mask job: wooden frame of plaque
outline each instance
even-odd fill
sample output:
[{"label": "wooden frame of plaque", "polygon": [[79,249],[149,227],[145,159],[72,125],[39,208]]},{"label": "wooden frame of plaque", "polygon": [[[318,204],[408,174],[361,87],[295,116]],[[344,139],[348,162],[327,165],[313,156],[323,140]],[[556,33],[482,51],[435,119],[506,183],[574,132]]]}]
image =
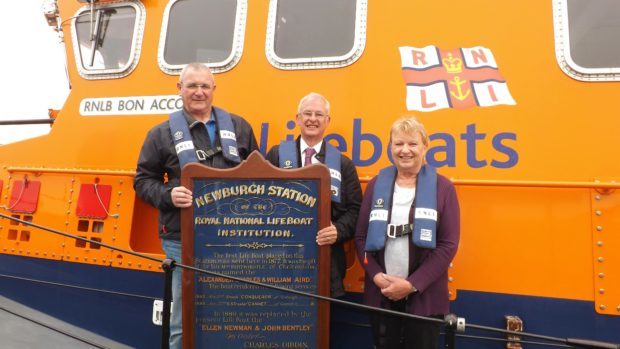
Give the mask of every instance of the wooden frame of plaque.
[{"label": "wooden frame of plaque", "polygon": [[[180,183],[193,192],[192,208],[181,209],[182,237],[182,263],[220,274],[324,296],[330,296],[330,246],[317,246],[316,232],[331,223],[330,174],[324,165],[314,165],[298,169],[284,170],[273,166],[255,151],[237,167],[230,169],[217,169],[194,163],[185,165]],[[184,270],[182,278],[183,348],[316,348],[325,349],[329,347],[329,302],[232,280],[216,275]]]}]

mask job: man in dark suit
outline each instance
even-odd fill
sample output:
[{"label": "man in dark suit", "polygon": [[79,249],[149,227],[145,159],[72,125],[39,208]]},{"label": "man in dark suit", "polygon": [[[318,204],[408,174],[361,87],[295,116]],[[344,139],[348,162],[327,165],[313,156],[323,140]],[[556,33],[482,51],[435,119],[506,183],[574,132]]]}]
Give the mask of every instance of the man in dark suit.
[{"label": "man in dark suit", "polygon": [[333,146],[324,140],[324,134],[330,120],[330,105],[326,98],[316,93],[310,93],[302,98],[299,104],[296,123],[300,131],[300,136],[294,141],[284,141],[278,145],[271,148],[266,158],[274,165],[283,168],[295,168],[312,164],[324,164],[330,169],[331,181],[331,225],[318,231],[316,239],[318,245],[331,245],[331,297],[340,297],[344,295],[343,279],[346,271],[346,262],[343,243],[352,239],[355,233],[356,222],[362,199],[362,193],[356,169],[352,161]]}]

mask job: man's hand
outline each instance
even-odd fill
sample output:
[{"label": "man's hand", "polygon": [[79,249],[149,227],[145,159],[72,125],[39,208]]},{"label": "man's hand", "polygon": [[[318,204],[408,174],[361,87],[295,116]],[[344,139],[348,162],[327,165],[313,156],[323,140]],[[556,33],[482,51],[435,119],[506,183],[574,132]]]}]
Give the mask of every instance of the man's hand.
[{"label": "man's hand", "polygon": [[186,208],[192,206],[192,192],[186,188],[182,186],[178,186],[173,188],[170,193],[171,195],[172,202],[175,207],[182,208]]},{"label": "man's hand", "polygon": [[331,225],[318,231],[316,239],[317,244],[320,245],[330,245],[335,243],[337,239],[337,232],[336,228],[333,224],[329,224]]}]

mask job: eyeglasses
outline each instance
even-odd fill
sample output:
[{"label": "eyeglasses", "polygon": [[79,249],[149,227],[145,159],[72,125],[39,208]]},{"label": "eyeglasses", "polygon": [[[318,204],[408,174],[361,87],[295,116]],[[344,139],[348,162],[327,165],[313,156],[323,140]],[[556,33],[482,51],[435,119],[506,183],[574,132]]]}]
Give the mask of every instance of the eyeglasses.
[{"label": "eyeglasses", "polygon": [[300,115],[305,119],[309,119],[313,116],[317,119],[322,120],[330,116],[320,112],[306,111],[302,111]]},{"label": "eyeglasses", "polygon": [[208,84],[200,84],[194,83],[191,83],[187,84],[182,84],[187,90],[191,91],[195,91],[199,89],[199,88],[203,90],[211,90],[212,88],[212,86]]}]

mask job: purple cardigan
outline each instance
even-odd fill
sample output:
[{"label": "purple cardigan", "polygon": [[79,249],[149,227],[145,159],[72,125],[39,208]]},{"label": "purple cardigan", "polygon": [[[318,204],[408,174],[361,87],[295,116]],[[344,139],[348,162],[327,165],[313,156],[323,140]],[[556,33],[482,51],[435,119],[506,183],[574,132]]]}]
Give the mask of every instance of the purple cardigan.
[{"label": "purple cardigan", "polygon": [[[437,234],[437,244],[435,249],[426,249],[415,246],[410,239],[409,250],[409,267],[410,273],[407,279],[419,290],[410,296],[408,313],[424,316],[447,314],[449,310],[448,279],[448,272],[449,265],[457,251],[460,233],[460,211],[456,192],[452,183],[446,178],[438,174],[437,181],[437,209],[438,213]],[[384,250],[365,253],[368,263],[364,265],[365,246],[374,187],[377,176],[368,183],[358,218],[355,238],[358,256],[366,272],[365,281],[364,303],[369,306],[382,307],[382,299],[387,299],[382,296],[380,289],[373,283],[373,277],[378,273],[385,272]],[[411,216],[410,222],[414,221]]]}]

